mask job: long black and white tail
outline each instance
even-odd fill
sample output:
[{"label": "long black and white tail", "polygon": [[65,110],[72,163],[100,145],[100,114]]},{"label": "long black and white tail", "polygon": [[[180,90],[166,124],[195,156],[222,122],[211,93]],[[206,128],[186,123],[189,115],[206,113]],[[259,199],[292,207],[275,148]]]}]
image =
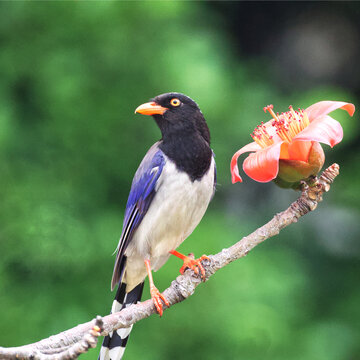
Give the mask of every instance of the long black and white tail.
[{"label": "long black and white tail", "polygon": [[[105,337],[101,348],[99,356],[99,360],[120,360],[123,356],[125,349],[132,327],[132,326],[126,328],[122,328],[110,333],[109,335]],[[132,290],[128,293],[125,292],[126,287],[126,283],[121,283],[119,286],[112,306],[111,313],[117,312],[128,306],[137,302],[141,300],[142,290],[143,292],[144,283],[139,284]]]}]

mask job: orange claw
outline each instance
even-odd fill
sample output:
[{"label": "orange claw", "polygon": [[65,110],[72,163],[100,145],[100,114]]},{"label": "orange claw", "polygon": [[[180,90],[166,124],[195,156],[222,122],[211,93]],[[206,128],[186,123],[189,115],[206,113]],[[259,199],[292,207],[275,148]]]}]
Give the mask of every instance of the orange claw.
[{"label": "orange claw", "polygon": [[205,281],[205,270],[201,263],[202,260],[209,260],[209,258],[205,255],[204,255],[197,259],[194,259],[194,255],[193,254],[189,254],[189,256],[186,256],[174,250],[169,252],[183,260],[183,265],[179,270],[182,275],[188,267],[189,268],[192,269],[198,276],[200,268],[200,271],[202,280]]},{"label": "orange claw", "polygon": [[151,297],[153,301],[157,311],[160,316],[161,317],[163,313],[163,305],[161,301],[162,300],[165,304],[165,305],[169,307],[170,305],[169,303],[163,294],[161,294],[157,288],[153,285],[151,286],[150,287],[150,291]]},{"label": "orange claw", "polygon": [[153,280],[151,269],[150,260],[146,259],[144,261],[148,275],[150,284],[150,294],[157,311],[161,317],[163,313],[163,305],[161,301],[162,300],[165,304],[165,305],[169,307],[170,305],[166,298],[159,291],[155,286]]}]

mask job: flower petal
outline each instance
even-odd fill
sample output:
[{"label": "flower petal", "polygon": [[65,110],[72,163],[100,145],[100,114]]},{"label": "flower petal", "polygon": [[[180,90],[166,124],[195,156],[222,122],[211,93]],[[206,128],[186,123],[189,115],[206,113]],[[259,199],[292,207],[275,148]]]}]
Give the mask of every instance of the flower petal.
[{"label": "flower petal", "polygon": [[238,157],[242,154],[246,152],[258,151],[258,150],[262,149],[260,145],[259,145],[255,142],[246,145],[236,152],[233,156],[231,160],[230,169],[232,177],[232,182],[233,184],[237,182],[242,182],[242,178],[240,177],[237,163]]},{"label": "flower petal", "polygon": [[288,147],[289,149],[289,143],[285,142],[284,141],[281,147],[280,155],[280,159],[290,159],[289,152]]},{"label": "flower petal", "polygon": [[304,140],[320,142],[331,146],[332,147],[337,144],[342,140],[343,136],[343,130],[340,123],[329,116],[322,116],[311,122],[309,126],[307,127],[297,135],[295,136],[293,140],[299,140],[304,141]]},{"label": "flower petal", "polygon": [[305,110],[309,118],[310,122],[314,121],[318,117],[326,115],[331,112],[339,108],[345,110],[349,113],[350,116],[354,116],[353,115],[355,111],[355,106],[351,103],[335,101],[321,101],[312,105]]},{"label": "flower petal", "polygon": [[312,147],[312,142],[310,141],[293,141],[289,144],[288,148],[289,158],[287,159],[294,160],[295,160],[307,162],[308,160],[310,151]]},{"label": "flower petal", "polygon": [[263,149],[251,154],[244,160],[243,167],[244,172],[250,177],[256,181],[261,182],[268,182],[272,180],[277,176],[279,168],[279,160],[282,142],[280,142]]}]

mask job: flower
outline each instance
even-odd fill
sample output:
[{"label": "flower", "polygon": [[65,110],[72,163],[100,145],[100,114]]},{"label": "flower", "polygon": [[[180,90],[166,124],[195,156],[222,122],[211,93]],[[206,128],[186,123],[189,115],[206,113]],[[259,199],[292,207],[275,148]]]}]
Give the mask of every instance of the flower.
[{"label": "flower", "polygon": [[319,141],[332,147],[340,142],[343,137],[343,130],[339,122],[327,115],[337,109],[346,110],[352,117],[356,107],[350,103],[334,101],[321,101],[310,106],[306,110],[300,109],[296,112],[291,105],[288,112],[275,114],[272,105],[265,107],[263,111],[267,111],[272,115],[273,119],[258,126],[251,135],[254,141],[244,146],[233,155],[230,166],[232,177],[232,183],[242,182],[237,165],[238,156],[246,152],[251,152],[243,163],[243,170],[251,178],[259,182],[268,182],[275,179],[287,183],[297,182],[319,172],[324,162],[324,154]]}]

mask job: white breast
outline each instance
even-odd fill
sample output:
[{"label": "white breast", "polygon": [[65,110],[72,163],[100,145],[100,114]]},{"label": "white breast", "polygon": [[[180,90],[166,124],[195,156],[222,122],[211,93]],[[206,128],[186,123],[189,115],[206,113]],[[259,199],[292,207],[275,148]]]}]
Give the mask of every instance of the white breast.
[{"label": "white breast", "polygon": [[178,171],[174,163],[166,159],[166,163],[157,183],[157,192],[152,202],[146,215],[139,226],[125,253],[127,260],[125,275],[124,279],[127,284],[127,291],[145,279],[146,273],[144,263],[144,259],[150,259],[152,269],[156,271],[166,262],[169,257],[169,251],[176,249],[192,232],[199,223],[205,212],[212,197],[214,185],[214,170],[215,164],[213,158],[210,167],[207,173],[199,180],[192,182],[187,174]]}]

